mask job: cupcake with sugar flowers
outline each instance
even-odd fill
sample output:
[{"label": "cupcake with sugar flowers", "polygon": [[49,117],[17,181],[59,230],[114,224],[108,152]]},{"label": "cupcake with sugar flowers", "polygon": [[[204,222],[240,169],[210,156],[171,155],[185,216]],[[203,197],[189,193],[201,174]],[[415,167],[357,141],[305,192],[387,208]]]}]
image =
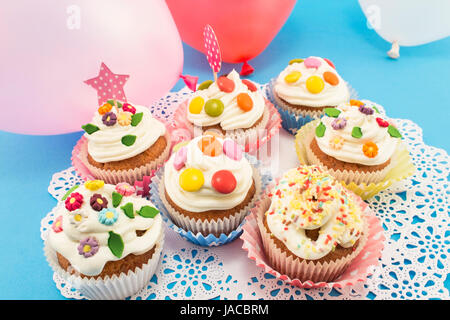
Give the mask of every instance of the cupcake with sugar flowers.
[{"label": "cupcake with sugar flowers", "polygon": [[48,261],[55,272],[64,278],[88,298],[95,299],[122,299],[135,293],[146,285],[155,271],[158,264],[164,241],[164,232],[163,223],[159,212],[150,201],[137,196],[133,186],[123,183],[117,186],[106,184],[101,180],[93,180],[74,187],[67,193],[53,210],[55,218],[47,237],[44,250]]},{"label": "cupcake with sugar flowers", "polygon": [[[146,107],[110,100],[99,107],[90,123],[82,126],[85,132],[83,141],[80,146],[80,152],[74,155],[88,170],[95,178],[102,179],[109,183],[127,182],[133,184],[135,180],[141,180],[143,176],[150,176],[152,172],[168,158],[170,149],[170,137],[164,124],[153,117],[149,109]],[[76,160],[73,166],[78,167]]]},{"label": "cupcake with sugar flowers", "polygon": [[279,74],[277,78],[272,80],[267,87],[267,96],[277,108],[282,118],[282,126],[289,132],[294,134],[301,126],[310,121],[321,117],[324,113],[324,108],[334,107],[341,103],[349,100],[350,96],[350,92],[347,84],[338,73],[333,63],[329,60],[325,58],[311,56],[305,59],[295,59],[291,60],[288,66]]}]

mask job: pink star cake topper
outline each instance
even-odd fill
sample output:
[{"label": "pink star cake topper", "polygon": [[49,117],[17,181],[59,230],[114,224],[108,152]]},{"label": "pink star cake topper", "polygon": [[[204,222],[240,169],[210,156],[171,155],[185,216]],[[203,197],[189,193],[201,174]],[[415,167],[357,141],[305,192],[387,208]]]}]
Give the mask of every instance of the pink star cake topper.
[{"label": "pink star cake topper", "polygon": [[87,84],[97,90],[98,100],[99,105],[103,105],[106,101],[111,99],[118,100],[123,102],[127,102],[127,101],[123,87],[128,79],[130,75],[123,75],[115,74],[102,62],[100,69],[99,75],[97,77],[84,81]]}]

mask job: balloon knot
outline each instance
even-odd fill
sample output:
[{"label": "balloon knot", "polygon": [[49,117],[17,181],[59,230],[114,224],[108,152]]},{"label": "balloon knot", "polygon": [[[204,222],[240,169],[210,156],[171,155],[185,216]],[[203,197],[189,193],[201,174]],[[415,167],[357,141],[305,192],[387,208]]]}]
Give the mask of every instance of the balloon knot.
[{"label": "balloon knot", "polygon": [[250,66],[246,60],[243,64],[242,69],[241,67],[240,75],[243,76],[249,75],[253,73],[254,71],[254,69],[251,65]]},{"label": "balloon knot", "polygon": [[185,75],[180,75],[180,78],[183,79],[184,82],[188,88],[195,92],[196,90],[197,84],[199,77],[195,76]]}]

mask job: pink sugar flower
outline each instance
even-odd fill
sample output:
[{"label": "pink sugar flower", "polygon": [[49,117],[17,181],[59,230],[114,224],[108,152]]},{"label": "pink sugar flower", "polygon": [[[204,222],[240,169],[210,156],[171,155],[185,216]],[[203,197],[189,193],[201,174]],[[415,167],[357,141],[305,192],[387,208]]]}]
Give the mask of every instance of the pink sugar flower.
[{"label": "pink sugar flower", "polygon": [[73,211],[80,208],[83,203],[83,197],[80,193],[74,192],[69,195],[69,196],[65,201],[65,206],[67,210],[72,211]]},{"label": "pink sugar flower", "polygon": [[129,196],[135,193],[135,188],[129,184],[125,182],[123,182],[116,185],[116,191],[120,194],[124,196]]}]

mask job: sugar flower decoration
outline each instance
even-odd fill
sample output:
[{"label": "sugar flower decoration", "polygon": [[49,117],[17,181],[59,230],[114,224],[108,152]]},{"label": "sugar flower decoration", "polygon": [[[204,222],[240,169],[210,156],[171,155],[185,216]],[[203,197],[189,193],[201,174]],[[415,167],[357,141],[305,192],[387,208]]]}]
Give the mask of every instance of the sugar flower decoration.
[{"label": "sugar flower decoration", "polygon": [[363,146],[363,154],[370,158],[374,158],[378,153],[378,147],[375,143],[368,141],[370,142],[366,142]]},{"label": "sugar flower decoration", "polygon": [[65,201],[65,206],[67,210],[72,211],[73,211],[80,208],[83,203],[83,197],[80,193],[74,192],[72,193],[71,193]]},{"label": "sugar flower decoration", "polygon": [[103,104],[100,108],[99,106],[98,110],[99,114],[103,115],[110,111],[111,111],[112,107],[112,105],[108,103]]},{"label": "sugar flower decoration", "polygon": [[102,120],[103,124],[107,126],[112,126],[116,123],[117,119],[117,117],[115,113],[111,112],[108,112],[103,115]]},{"label": "sugar flower decoration", "polygon": [[118,183],[115,188],[117,192],[124,196],[129,196],[135,193],[136,190],[135,187],[134,187],[129,184],[125,182],[121,182],[123,183]]},{"label": "sugar flower decoration", "polygon": [[85,256],[83,257],[88,258],[94,255],[98,252],[99,248],[99,244],[95,237],[87,237],[80,241],[80,242],[77,249],[79,254]]},{"label": "sugar flower decoration", "polygon": [[103,208],[99,213],[98,218],[99,222],[105,225],[109,225],[108,226],[113,224],[117,221],[118,217],[118,212],[113,208],[109,209],[107,208]]},{"label": "sugar flower decoration", "polygon": [[135,114],[136,112],[136,108],[131,105],[127,103],[124,103],[122,109],[125,112],[130,112],[131,114]]},{"label": "sugar flower decoration", "polygon": [[332,121],[331,126],[332,126],[334,130],[339,130],[345,128],[346,124],[347,124],[347,120],[346,119],[341,117],[342,118],[336,118],[336,119]]},{"label": "sugar flower decoration", "polygon": [[365,105],[364,103],[358,100],[351,99],[350,101],[350,105],[353,106],[359,107]]},{"label": "sugar flower decoration", "polygon": [[334,136],[330,139],[329,143],[330,147],[336,150],[340,150],[342,147],[344,143],[344,139],[342,137],[338,136]]},{"label": "sugar flower decoration", "polygon": [[69,218],[70,223],[76,227],[77,227],[88,217],[86,213],[80,210],[79,211],[73,212],[70,213]]},{"label": "sugar flower decoration", "polygon": [[84,186],[89,190],[94,191],[95,191],[103,187],[104,185],[104,181],[100,180],[89,180],[91,181],[87,181]]},{"label": "sugar flower decoration", "polygon": [[55,233],[59,233],[59,232],[63,231],[62,224],[62,216],[58,216],[54,221],[51,226],[53,230]]},{"label": "sugar flower decoration", "polygon": [[120,112],[117,117],[117,119],[118,123],[122,126],[127,126],[131,124],[132,118],[132,113],[130,112]]},{"label": "sugar flower decoration", "polygon": [[107,207],[108,203],[107,199],[103,197],[99,194],[95,194],[91,196],[90,200],[90,204],[93,210],[94,209],[96,211],[100,211],[105,208]]},{"label": "sugar flower decoration", "polygon": [[370,107],[364,106],[366,105],[362,105],[359,107],[359,111],[364,114],[368,115],[372,115],[374,113],[374,109]]}]

